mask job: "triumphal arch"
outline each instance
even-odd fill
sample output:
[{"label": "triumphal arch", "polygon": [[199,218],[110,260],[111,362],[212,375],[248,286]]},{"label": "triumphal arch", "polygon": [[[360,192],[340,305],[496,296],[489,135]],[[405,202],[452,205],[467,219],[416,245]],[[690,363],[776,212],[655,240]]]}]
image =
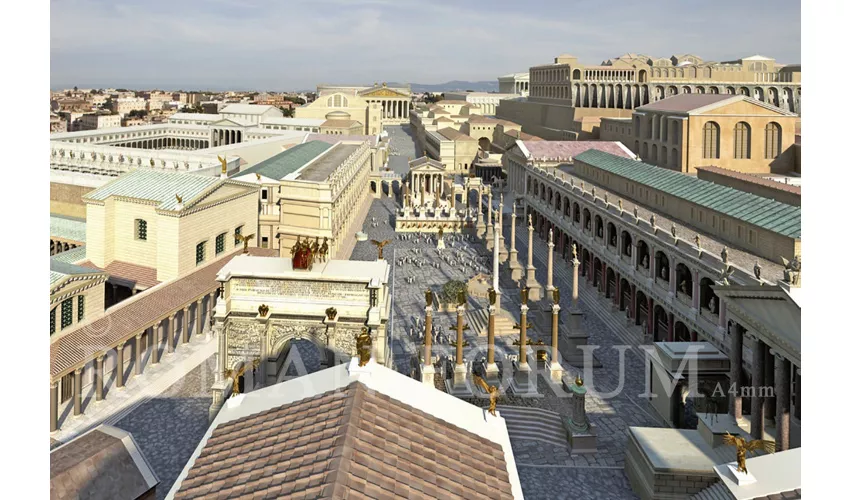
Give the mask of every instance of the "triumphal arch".
[{"label": "triumphal arch", "polygon": [[235,257],[219,271],[216,279],[220,284],[220,298],[215,309],[213,330],[218,337],[218,380],[223,389],[240,377],[245,376],[240,383],[246,390],[276,383],[280,377],[289,344],[294,339],[305,339],[314,343],[322,353],[323,364],[332,365],[342,362],[355,355],[356,337],[366,328],[371,336],[372,357],[380,364],[391,365],[387,334],[387,326],[392,299],[388,284],[389,266],[385,260],[370,261],[324,260],[321,254],[309,259],[297,252],[292,258],[265,257],[242,255]]}]

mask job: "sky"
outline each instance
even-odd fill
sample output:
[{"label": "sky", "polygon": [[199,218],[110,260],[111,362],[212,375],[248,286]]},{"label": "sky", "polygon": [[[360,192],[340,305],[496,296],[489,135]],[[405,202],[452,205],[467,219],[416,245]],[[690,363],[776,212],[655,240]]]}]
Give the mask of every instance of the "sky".
[{"label": "sky", "polygon": [[558,54],[571,53],[583,64],[595,64],[631,51],[661,58],[689,52],[708,60],[730,60],[757,54],[775,58],[779,63],[801,63],[800,0],[714,0],[710,2],[690,0],[609,0],[601,2],[586,0],[270,0],[51,0],[51,88],[92,87],[240,90],[308,90],[321,83],[366,85],[381,81],[433,84],[454,80],[491,81],[504,74],[527,71],[530,66],[552,62]]}]

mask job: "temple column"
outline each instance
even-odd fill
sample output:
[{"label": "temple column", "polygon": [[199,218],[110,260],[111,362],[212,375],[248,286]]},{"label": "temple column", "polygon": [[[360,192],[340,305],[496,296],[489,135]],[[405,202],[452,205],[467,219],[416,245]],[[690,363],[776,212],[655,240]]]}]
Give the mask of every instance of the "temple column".
[{"label": "temple column", "polygon": [[50,432],[52,433],[58,431],[58,381],[52,381],[50,384]]},{"label": "temple column", "polygon": [[553,274],[553,262],[554,250],[553,231],[550,227],[548,235],[548,243],[547,278],[546,295],[547,299],[554,301],[554,292],[555,290]]},{"label": "temple column", "polygon": [[[430,387],[434,387],[434,379],[435,371],[431,360],[432,338],[432,322],[433,306],[429,305],[426,305],[425,312],[425,329],[424,354],[423,365],[421,369],[422,375],[422,382]],[[430,291],[430,289],[426,294],[426,298]]]},{"label": "temple column", "polygon": [[518,260],[518,252],[516,249],[516,202],[514,202],[512,207],[511,222],[511,240],[509,256],[509,267],[511,271],[511,279],[514,281],[519,281],[522,277],[522,267]]},{"label": "temple column", "polygon": [[764,378],[764,384],[767,395],[764,402],[763,416],[764,414],[765,427],[771,427],[775,426],[776,401],[775,396],[775,358],[771,354],[769,349],[767,349],[764,356],[764,364],[763,368]]},{"label": "temple column", "polygon": [[185,306],[182,310],[182,336],[181,341],[184,345],[189,342],[189,321],[188,306]]},{"label": "temple column", "polygon": [[73,415],[76,417],[82,414],[81,402],[82,404],[82,381],[81,377],[82,373],[82,368],[78,368],[74,371],[73,386],[74,395],[73,410]]},{"label": "temple column", "polygon": [[169,315],[169,336],[167,340],[167,344],[168,354],[174,353],[176,346],[176,314]]},{"label": "temple column", "polygon": [[526,304],[522,304],[521,309],[519,349],[519,372],[529,372],[530,368],[527,361],[527,316],[529,308]]},{"label": "temple column", "polygon": [[731,334],[731,347],[730,384],[734,386],[734,392],[730,390],[729,413],[733,417],[740,422],[742,418],[742,407],[741,388],[743,377],[742,359],[743,339],[743,328],[734,323]]},{"label": "temple column", "polygon": [[550,363],[550,379],[555,382],[559,382],[563,375],[563,368],[559,362],[560,357],[558,344],[559,338],[559,316],[560,306],[557,302],[552,305],[552,332],[551,343],[552,349]]},{"label": "temple column", "polygon": [[695,271],[692,276],[692,308],[699,311],[700,298],[699,277],[699,272]]},{"label": "temple column", "polygon": [[774,351],[770,351],[775,357],[776,407],[775,421],[776,423],[776,451],[784,451],[790,448],[790,387],[791,365],[790,361]]},{"label": "temple column", "polygon": [[540,287],[535,278],[535,268],[533,264],[533,254],[534,232],[534,228],[531,217],[529,215],[528,236],[528,262],[526,268],[526,288],[528,288],[528,296],[530,300],[540,300]]},{"label": "temple column", "polygon": [[201,316],[202,306],[203,299],[199,299],[196,301],[195,314],[195,326],[194,333],[200,338],[203,334],[203,325]]},{"label": "temple column", "polygon": [[487,358],[487,363],[485,368],[486,374],[488,378],[497,379],[499,371],[498,367],[495,363],[495,320],[497,312],[496,304],[491,304],[488,309],[489,314],[488,319],[488,335]]},{"label": "temple column", "polygon": [[94,378],[95,392],[95,401],[103,401],[103,385],[104,369],[103,365],[104,361],[104,355],[100,354],[95,359],[95,370],[93,374]]},{"label": "temple column", "polygon": [[115,368],[116,372],[115,384],[116,388],[120,389],[124,389],[124,349],[125,343],[122,341],[117,345],[116,350],[116,364]]},{"label": "temple column", "polygon": [[764,359],[766,355],[766,344],[762,341],[753,335],[747,335],[753,344],[752,357],[752,379],[751,414],[750,419],[751,423],[750,434],[756,439],[762,439],[765,437],[764,430],[764,419],[765,397],[761,396],[764,388]]},{"label": "temple column", "polygon": [[150,343],[152,351],[151,352],[151,364],[154,365],[158,364],[160,359],[160,350],[162,337],[161,333],[162,329],[162,321],[160,320],[152,327],[151,332],[151,336],[152,338]]},{"label": "temple column", "polygon": [[136,360],[135,367],[134,371],[136,376],[143,374],[143,363],[144,351],[142,347],[142,339],[143,331],[135,335],[135,348]]}]

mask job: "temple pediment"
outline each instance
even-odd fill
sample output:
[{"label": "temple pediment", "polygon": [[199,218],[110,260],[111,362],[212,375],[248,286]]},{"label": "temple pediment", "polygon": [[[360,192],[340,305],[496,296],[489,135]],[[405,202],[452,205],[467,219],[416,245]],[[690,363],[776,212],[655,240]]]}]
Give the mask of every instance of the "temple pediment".
[{"label": "temple pediment", "polygon": [[385,87],[380,87],[382,88],[370,89],[359,93],[360,97],[388,97],[403,98],[407,99],[411,96],[393,90]]}]

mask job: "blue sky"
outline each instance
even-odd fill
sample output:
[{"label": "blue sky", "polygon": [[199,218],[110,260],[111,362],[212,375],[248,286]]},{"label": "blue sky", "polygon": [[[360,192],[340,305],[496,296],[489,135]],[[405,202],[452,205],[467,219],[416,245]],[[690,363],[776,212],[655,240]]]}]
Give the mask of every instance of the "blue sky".
[{"label": "blue sky", "polygon": [[191,88],[198,87],[281,90],[314,88],[318,82],[368,84],[377,81],[439,83],[451,80],[494,80],[500,75],[528,70],[529,66],[549,62],[560,53],[571,53],[588,65],[628,52],[644,53],[656,57],[689,52],[711,60],[727,60],[755,54],[773,57],[782,63],[800,63],[800,1],[722,0],[711,1],[671,0],[640,2],[633,0],[490,0],[418,1],[406,0],[51,0],[51,88],[67,86]]}]

